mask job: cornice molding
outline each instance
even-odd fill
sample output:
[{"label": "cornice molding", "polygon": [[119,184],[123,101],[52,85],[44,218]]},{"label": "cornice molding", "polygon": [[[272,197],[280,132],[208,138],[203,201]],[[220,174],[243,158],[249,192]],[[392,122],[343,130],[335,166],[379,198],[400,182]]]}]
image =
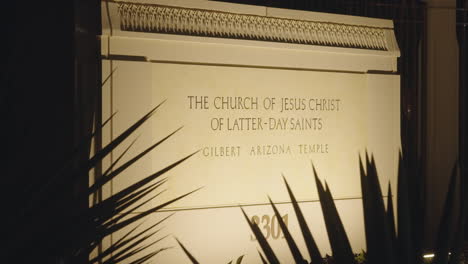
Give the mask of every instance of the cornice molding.
[{"label": "cornice molding", "polygon": [[255,15],[240,14],[210,10],[186,8],[134,3],[118,2],[118,13],[120,21],[120,30],[125,31],[159,33],[209,37],[267,41],[325,46],[388,51],[392,49],[387,36],[393,33],[393,29],[326,22],[290,19]]}]

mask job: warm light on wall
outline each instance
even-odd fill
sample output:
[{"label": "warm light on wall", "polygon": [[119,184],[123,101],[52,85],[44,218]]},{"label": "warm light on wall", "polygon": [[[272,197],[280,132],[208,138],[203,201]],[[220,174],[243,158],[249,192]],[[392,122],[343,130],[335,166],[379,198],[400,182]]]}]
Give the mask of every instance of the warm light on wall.
[{"label": "warm light on wall", "polygon": [[[111,81],[102,88],[103,120],[110,118],[114,111],[119,113],[103,131],[103,144],[109,136],[116,137],[153,107],[164,101],[157,114],[140,129],[141,135],[129,154],[137,153],[182,127],[174,136],[111,183],[114,193],[133,183],[139,175],[149,175],[175,161],[199,150],[198,154],[174,170],[168,183],[170,191],[162,193],[157,198],[164,201],[204,186],[203,190],[187,199],[179,200],[163,212],[148,216],[147,224],[177,212],[165,225],[164,232],[171,233],[187,245],[193,254],[208,263],[220,263],[230,256],[246,255],[245,262],[257,257],[257,244],[238,206],[243,205],[249,217],[257,222],[283,262],[294,262],[266,198],[271,195],[283,217],[290,220],[294,213],[282,176],[286,177],[310,225],[315,227],[313,234],[322,253],[331,254],[330,245],[321,212],[311,164],[316,168],[320,179],[329,186],[353,249],[357,252],[366,248],[360,180],[359,153],[364,160],[366,151],[377,159],[379,180],[383,188],[397,185],[398,159],[400,147],[400,81],[397,71],[399,52],[393,32],[393,21],[387,20],[347,16],[204,1],[133,0],[139,4],[114,2],[104,5],[102,48],[103,79],[116,69]],[[218,23],[220,17],[253,19],[242,29]],[[178,263],[186,261],[186,257],[175,250],[158,256],[161,262]],[[322,29],[309,29],[299,35],[292,22],[323,25]],[[175,22],[172,13],[185,18],[186,11],[196,18],[184,24]],[[371,43],[369,49],[334,43],[356,43],[362,34],[364,43]],[[294,236],[301,236],[299,225],[289,220],[288,228]],[[320,41],[321,45],[308,45],[304,38]],[[172,240],[157,245],[171,247]],[[273,27],[268,21],[284,21]],[[161,21],[154,25],[151,17],[157,17]],[[117,158],[123,149],[112,152]],[[152,30],[138,24],[155,26]],[[374,31],[387,32],[380,34],[367,34]],[[134,18],[139,21],[135,24],[128,24]],[[361,30],[352,32],[354,26]],[[158,25],[165,25],[164,31]]]}]

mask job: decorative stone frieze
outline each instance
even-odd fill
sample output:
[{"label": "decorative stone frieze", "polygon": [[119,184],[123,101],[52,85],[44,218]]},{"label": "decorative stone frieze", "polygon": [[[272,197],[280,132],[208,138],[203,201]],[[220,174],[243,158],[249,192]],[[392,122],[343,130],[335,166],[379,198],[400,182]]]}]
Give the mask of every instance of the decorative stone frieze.
[{"label": "decorative stone frieze", "polygon": [[143,4],[119,2],[118,9],[121,30],[126,31],[147,32],[209,37],[267,41],[301,44],[364,49],[388,51],[389,47],[386,36],[386,32],[392,32],[393,29],[324,22],[309,21],[252,15],[230,13],[217,11]]}]

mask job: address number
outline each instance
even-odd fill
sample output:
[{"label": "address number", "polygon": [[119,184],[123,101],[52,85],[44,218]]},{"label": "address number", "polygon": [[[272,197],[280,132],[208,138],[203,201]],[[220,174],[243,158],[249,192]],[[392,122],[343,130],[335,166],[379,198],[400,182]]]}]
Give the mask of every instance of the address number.
[{"label": "address number", "polygon": [[[277,219],[276,215],[271,216],[269,215],[257,216],[259,215],[255,215],[251,217],[251,221],[255,223],[259,226],[262,231],[262,232],[266,239],[272,238],[273,239],[284,238],[284,236],[280,226]],[[282,217],[284,223],[285,223],[286,227],[288,227],[288,214],[287,214],[283,216]],[[251,234],[251,241],[255,241],[257,240],[255,236]]]}]

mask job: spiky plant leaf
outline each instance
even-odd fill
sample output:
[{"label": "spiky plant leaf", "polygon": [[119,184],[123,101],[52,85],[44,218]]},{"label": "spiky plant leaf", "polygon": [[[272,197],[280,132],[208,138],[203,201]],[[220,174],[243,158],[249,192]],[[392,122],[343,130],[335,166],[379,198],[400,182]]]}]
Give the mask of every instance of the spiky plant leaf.
[{"label": "spiky plant leaf", "polygon": [[[236,261],[236,264],[241,264],[244,256],[243,254],[242,256],[238,257]],[[228,264],[232,264],[233,263],[232,259],[229,263],[228,261]]]},{"label": "spiky plant leaf", "polygon": [[195,258],[186,248],[177,238],[175,238],[177,242],[183,250],[184,252],[190,260],[191,260],[192,264],[199,264],[199,263]]},{"label": "spiky plant leaf", "polygon": [[264,253],[270,264],[278,264],[280,263],[276,255],[266,239],[263,235],[260,229],[257,224],[251,221],[243,209],[242,207],[241,210],[244,216],[261,247]]},{"label": "spiky plant leaf", "polygon": [[[158,230],[147,235],[138,237],[138,239],[132,242],[126,247],[112,255],[106,262],[111,263],[118,263],[131,257],[142,251],[144,248],[150,246],[151,244],[144,247],[140,246],[147,241],[155,235],[159,230]],[[156,240],[159,241],[161,240]]]},{"label": "spiky plant leaf", "polygon": [[364,217],[365,235],[366,239],[367,251],[376,252],[371,248],[376,246],[377,241],[375,241],[375,237],[371,232],[371,228],[366,228],[369,226],[373,223],[371,217],[372,216],[367,213],[370,209],[371,207],[371,203],[369,195],[369,190],[368,183],[366,179],[366,174],[361,158],[361,156],[359,156],[360,179],[362,196],[363,210],[364,214],[363,219]]},{"label": "spiky plant leaf", "polygon": [[[90,253],[95,250],[105,237],[120,230],[150,214],[183,198],[193,192],[185,194],[130,217],[131,214],[153,199],[159,194],[148,196],[165,184],[166,178],[153,183],[159,177],[168,172],[195,154],[195,152],[157,172],[152,174],[104,200],[93,204],[90,208],[74,211],[62,210],[73,214],[63,216],[65,221],[60,222],[44,223],[50,225],[34,229],[37,234],[42,232],[50,234],[47,241],[50,245],[44,246],[44,248],[61,248],[61,252],[56,253],[62,255],[67,259],[77,258],[81,259],[87,258]],[[44,200],[53,201],[46,204],[49,208],[43,211],[61,211],[66,205],[60,202],[53,203],[59,199],[53,199],[54,195],[58,197],[62,192],[62,188],[59,188],[50,195],[43,190],[52,190],[66,180],[85,176],[88,177],[88,169],[98,166],[102,159],[121,144],[126,139],[151,116],[160,104],[139,120],[103,149],[99,151],[86,162],[69,162],[69,164],[78,164],[78,167],[67,166],[56,175],[65,175],[65,177],[53,177],[34,197]],[[144,243],[154,236],[155,232],[149,233],[149,228],[135,235],[130,235],[136,230],[132,229],[124,237],[103,251],[99,251],[97,257],[90,262],[113,263],[126,260],[140,253],[156,242]],[[96,181],[87,191],[79,196],[87,199],[87,195],[93,195],[108,182],[121,174],[127,168],[132,165],[169,138],[181,129],[178,129],[140,153],[116,169],[117,164],[128,151],[134,142],[115,160],[101,178]],[[149,261],[154,254],[148,254],[133,262],[142,263]],[[70,229],[67,223],[73,223],[77,228]],[[83,153],[79,153],[72,158],[79,159]],[[24,228],[24,232],[30,233],[32,229]],[[71,237],[75,238],[69,243],[64,243]],[[66,244],[66,248],[61,245]],[[40,237],[45,235],[36,235]]]},{"label": "spiky plant leaf", "polygon": [[142,257],[139,258],[129,263],[130,264],[140,264],[147,263],[148,259],[149,260],[158,254],[162,252],[172,248],[173,247],[164,247],[166,248],[161,248],[154,252],[147,254]]},{"label": "spiky plant leaf", "polygon": [[244,257],[244,255],[240,256],[236,261],[236,264],[241,264]]},{"label": "spiky plant leaf", "polygon": [[283,233],[291,252],[296,263],[308,263],[304,259],[297,245],[282,218],[281,215],[276,207],[272,201],[269,197],[269,201],[274,211],[277,220]]},{"label": "spiky plant leaf", "polygon": [[[359,162],[360,166],[366,236],[368,250],[366,254],[367,263],[372,264],[382,263],[395,264],[407,264],[422,263],[420,227],[415,224],[421,216],[418,212],[422,207],[418,205],[420,196],[411,194],[408,182],[408,171],[406,162],[400,153],[399,158],[398,181],[398,234],[395,230],[395,226],[391,185],[388,186],[387,199],[387,210],[385,207],[374,158],[366,154],[365,169],[361,160]],[[353,263],[354,259],[347,236],[337,211],[330,189],[325,182],[325,188],[318,178],[315,168],[312,166],[325,222],[333,254],[333,262],[338,264]],[[448,255],[451,230],[448,223],[452,222],[455,191],[456,171],[456,166],[453,167],[450,185],[445,204],[443,217],[439,231],[437,252],[433,264],[447,264],[449,260]],[[459,256],[463,240],[464,226],[459,224],[456,229],[458,234],[455,238],[455,244],[452,248],[452,256],[449,264],[456,264]],[[267,257],[274,254],[257,226],[250,222],[244,211],[243,212],[259,242]],[[288,191],[298,219],[303,233],[310,233],[296,200],[285,179]],[[284,231],[286,240],[292,251],[296,251],[297,246],[288,232]],[[460,212],[458,223],[463,223],[466,216],[465,209],[468,205],[462,202],[460,206]],[[269,199],[277,218],[281,218],[276,205]],[[460,197],[464,198],[464,188],[460,186],[461,190]],[[300,255],[292,253],[297,263]],[[259,253],[263,263],[268,263],[260,252]],[[281,228],[288,229],[284,226],[280,223]],[[417,212],[411,212],[416,207]],[[322,263],[319,259],[316,263]]]},{"label": "spiky plant leaf", "polygon": [[294,209],[305,243],[312,261],[312,263],[318,263],[322,262],[322,257],[309,228],[304,216],[294,195],[288,183],[283,174],[283,178]]},{"label": "spiky plant leaf", "polygon": [[[91,262],[97,262],[101,261],[110,255],[120,250],[125,251],[123,252],[129,251],[132,247],[125,247],[136,240],[140,238],[148,232],[158,226],[169,218],[175,214],[171,214],[165,217],[154,224],[134,235],[130,237],[129,236],[133,234],[136,229],[140,227],[142,223],[140,223],[133,228],[118,240],[111,245],[111,246],[94,258],[89,261]],[[158,240],[144,247],[148,247],[153,244],[157,243]],[[87,252],[91,252],[92,248]]]},{"label": "spiky plant leaf", "polygon": [[201,189],[202,188],[199,188],[195,190],[179,196],[175,198],[149,209],[121,222],[115,224],[110,227],[106,230],[102,230],[104,231],[106,235],[108,235],[117,231],[140,219],[165,207]]},{"label": "spiky plant leaf", "polygon": [[400,151],[399,155],[397,198],[398,235],[397,240],[398,262],[404,264],[421,263],[423,262],[422,255],[416,252],[415,243],[416,239],[413,238],[414,230],[413,232],[412,218],[410,204],[408,180],[408,170],[401,152]]},{"label": "spiky plant leaf", "polygon": [[391,243],[393,249],[396,249],[396,238],[395,223],[395,219],[393,205],[393,197],[391,185],[389,182],[387,193],[387,220],[389,227]]},{"label": "spiky plant leaf", "polygon": [[257,250],[258,253],[260,257],[263,264],[268,264],[267,260],[265,258],[261,253],[261,252]]},{"label": "spiky plant leaf", "polygon": [[108,174],[104,174],[102,178],[98,179],[88,190],[88,195],[103,187],[106,183],[110,181],[125,170],[151,151],[152,150],[168,139],[181,129],[182,128],[179,128],[151,146],[146,149],[134,157],[118,168],[114,170],[113,170]]},{"label": "spiky plant leaf", "polygon": [[354,256],[347,236],[333,200],[331,193],[327,185],[327,190],[325,190],[315,170],[315,168],[312,164],[312,167],[319,196],[320,202],[325,223],[333,254],[334,259],[337,264],[348,264],[354,262]]},{"label": "spiky plant leaf", "polygon": [[95,167],[97,163],[101,161],[116,148],[126,139],[131,135],[149,119],[155,112],[165,101],[163,101],[151,110],[145,115],[132,125],[123,132],[118,136],[111,142],[101,150],[88,160],[86,168],[89,170],[94,167]]},{"label": "spiky plant leaf", "polygon": [[366,183],[363,183],[362,196],[365,197],[365,201],[363,199],[366,236],[370,240],[366,242],[368,246],[367,251],[369,259],[369,263],[376,263],[381,262],[390,264],[395,263],[396,259],[393,247],[392,227],[390,225],[384,203],[381,189],[377,174],[377,170],[373,156],[370,161],[366,152],[366,172],[363,171],[362,164],[360,164],[361,172],[361,180]]}]

